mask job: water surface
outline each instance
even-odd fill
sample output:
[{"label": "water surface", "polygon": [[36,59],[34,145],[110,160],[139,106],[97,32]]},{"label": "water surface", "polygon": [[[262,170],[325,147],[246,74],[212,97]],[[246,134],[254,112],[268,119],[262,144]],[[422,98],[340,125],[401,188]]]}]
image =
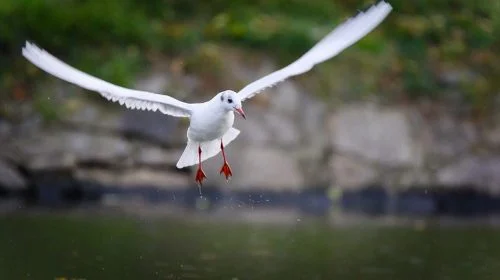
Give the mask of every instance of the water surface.
[{"label": "water surface", "polygon": [[303,221],[288,225],[267,223],[239,223],[198,219],[133,217],[128,215],[76,215],[65,213],[6,214],[0,217],[0,279],[232,279],[419,279],[498,279],[500,272],[500,233],[498,229],[478,226],[470,227],[428,228],[372,226],[356,226],[336,228],[319,221]]}]

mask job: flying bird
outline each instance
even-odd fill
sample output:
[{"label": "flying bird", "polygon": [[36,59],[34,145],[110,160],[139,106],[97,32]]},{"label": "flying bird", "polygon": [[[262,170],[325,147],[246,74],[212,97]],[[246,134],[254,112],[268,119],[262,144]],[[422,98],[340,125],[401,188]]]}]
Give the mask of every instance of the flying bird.
[{"label": "flying bird", "polygon": [[85,73],[63,62],[46,51],[27,41],[22,50],[22,56],[41,69],[61,79],[91,91],[95,91],[99,93],[105,98],[131,109],[158,111],[164,114],[176,117],[189,118],[189,127],[187,131],[187,144],[181,156],[176,165],[178,169],[198,164],[195,178],[200,187],[207,177],[202,168],[202,162],[222,152],[223,162],[220,172],[228,180],[232,176],[232,172],[223,149],[238,136],[240,131],[233,127],[235,113],[246,119],[246,117],[241,103],[271,87],[291,77],[307,72],[316,65],[333,57],[362,38],[380,24],[392,10],[391,4],[381,1],[343,22],[299,58],[290,64],[247,85],[238,92],[227,90],[220,92],[209,100],[201,103],[187,103],[166,95],[125,88],[105,81]]}]

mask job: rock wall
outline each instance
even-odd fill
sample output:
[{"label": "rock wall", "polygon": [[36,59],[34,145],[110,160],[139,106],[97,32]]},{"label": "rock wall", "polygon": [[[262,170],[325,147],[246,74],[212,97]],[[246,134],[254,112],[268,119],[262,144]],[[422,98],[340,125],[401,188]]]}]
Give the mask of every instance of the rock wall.
[{"label": "rock wall", "polygon": [[[402,105],[382,106],[370,101],[334,105],[314,97],[307,88],[295,80],[289,80],[244,104],[248,120],[237,119],[235,125],[242,133],[226,150],[234,176],[228,184],[219,172],[222,162],[220,155],[203,163],[208,177],[207,185],[214,185],[227,190],[263,189],[274,190],[297,190],[318,186],[351,189],[377,184],[389,189],[438,186],[451,188],[468,185],[494,192],[500,190],[500,126],[461,120],[445,108],[437,109],[431,117],[421,107]],[[193,169],[177,170],[175,164],[184,148],[186,121],[151,112],[131,111],[98,98],[95,94],[82,91],[63,82],[54,81],[49,99],[57,104],[61,119],[46,123],[33,109],[16,122],[0,119],[0,141],[2,148],[0,155],[0,187],[18,190],[36,184],[34,175],[46,172],[68,172],[73,179],[123,187],[154,186],[165,188],[194,188]],[[201,100],[213,94],[205,89],[214,87],[214,81],[192,74],[178,73],[167,67],[160,67],[143,76],[136,84],[136,88],[168,93],[186,100]],[[224,73],[219,83],[220,89],[237,88],[277,68],[269,59],[262,59],[249,64],[243,57],[227,52],[228,61],[218,69]]]},{"label": "rock wall", "polygon": [[470,186],[492,192],[498,192],[500,185],[500,181],[497,149],[499,143],[487,136],[493,132],[486,128],[484,123],[477,124],[455,118],[444,110],[429,118],[416,108],[400,107],[382,107],[371,104],[357,104],[342,107],[329,117],[329,127],[332,148],[335,154],[332,159],[332,182],[341,187],[356,187],[379,182],[383,186],[391,188],[430,187],[434,186],[447,187]]}]

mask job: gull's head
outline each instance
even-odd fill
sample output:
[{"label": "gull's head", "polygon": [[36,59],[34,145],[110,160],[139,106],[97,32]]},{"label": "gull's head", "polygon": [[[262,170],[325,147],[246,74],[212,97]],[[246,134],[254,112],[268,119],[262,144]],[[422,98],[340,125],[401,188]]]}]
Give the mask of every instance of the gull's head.
[{"label": "gull's head", "polygon": [[229,112],[229,111],[233,111],[237,113],[243,117],[245,120],[246,118],[245,114],[243,110],[241,101],[237,93],[233,91],[229,90],[227,90],[220,93],[219,94],[219,101],[224,109]]}]

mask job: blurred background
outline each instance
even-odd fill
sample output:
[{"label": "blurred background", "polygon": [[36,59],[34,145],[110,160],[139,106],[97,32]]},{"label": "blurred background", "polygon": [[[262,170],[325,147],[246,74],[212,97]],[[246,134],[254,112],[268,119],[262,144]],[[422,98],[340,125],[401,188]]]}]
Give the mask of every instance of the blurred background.
[{"label": "blurred background", "polygon": [[375,3],[362,0],[222,0],[90,1],[68,0],[0,0],[0,257],[0,279],[433,279],[495,279],[500,273],[500,234],[498,230],[500,206],[500,50],[500,1],[470,0],[415,1],[391,0],[393,11],[374,31],[338,56],[245,102],[246,120],[237,119],[235,126],[243,132],[226,150],[234,176],[228,183],[218,174],[223,160],[218,155],[203,164],[208,180],[199,193],[192,168],[179,170],[174,167],[185,145],[186,121],[156,113],[129,110],[38,70],[21,56],[21,48],[28,39],[66,62],[86,72],[119,85],[166,94],[190,102],[204,101],[225,88],[237,91],[246,84],[293,61],[342,21]]}]

